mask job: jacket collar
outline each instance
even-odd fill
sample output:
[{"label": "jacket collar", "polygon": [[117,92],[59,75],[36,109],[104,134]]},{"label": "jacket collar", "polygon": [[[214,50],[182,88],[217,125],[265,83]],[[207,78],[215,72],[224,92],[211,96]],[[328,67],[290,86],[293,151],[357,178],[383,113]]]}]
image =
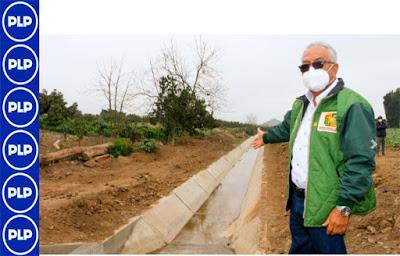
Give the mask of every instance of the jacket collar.
[{"label": "jacket collar", "polygon": [[[337,82],[335,86],[327,95],[328,96],[338,93],[342,88],[343,90],[343,88],[345,84],[342,78],[337,78]],[[302,95],[296,98],[302,100],[304,102],[308,102],[308,100],[304,93],[303,95]]]}]

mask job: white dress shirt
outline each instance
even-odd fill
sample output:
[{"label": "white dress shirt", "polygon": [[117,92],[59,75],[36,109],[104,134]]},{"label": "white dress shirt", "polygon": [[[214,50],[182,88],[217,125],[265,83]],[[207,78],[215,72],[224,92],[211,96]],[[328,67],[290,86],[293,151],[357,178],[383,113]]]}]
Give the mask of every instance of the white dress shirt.
[{"label": "white dress shirt", "polygon": [[297,187],[305,189],[307,182],[309,155],[309,145],[310,135],[313,117],[316,109],[321,100],[326,97],[329,93],[335,86],[337,82],[337,78],[332,84],[319,95],[315,99],[317,105],[314,107],[313,99],[313,95],[311,91],[307,91],[305,94],[309,102],[308,106],[306,110],[296,137],[293,148],[291,165],[292,163],[291,177],[292,181]]}]

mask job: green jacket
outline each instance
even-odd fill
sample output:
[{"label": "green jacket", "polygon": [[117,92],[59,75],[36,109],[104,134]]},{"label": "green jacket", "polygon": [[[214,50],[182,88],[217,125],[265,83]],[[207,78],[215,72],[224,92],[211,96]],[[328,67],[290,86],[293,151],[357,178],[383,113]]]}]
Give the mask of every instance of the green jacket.
[{"label": "green jacket", "polygon": [[[326,219],[333,208],[337,205],[349,206],[354,214],[364,215],[376,209],[376,199],[371,174],[375,168],[375,151],[374,144],[376,132],[373,108],[364,98],[349,88],[345,88],[343,80],[339,78],[338,82],[328,95],[318,105],[313,118],[310,136],[308,177],[307,182],[304,212],[304,226],[311,227],[319,227]],[[286,209],[290,210],[291,194],[294,185],[291,180],[291,170],[292,148],[305,111],[309,103],[304,94],[296,99],[291,110],[286,113],[283,122],[269,130],[263,137],[264,143],[270,143],[289,142],[289,194]]]}]

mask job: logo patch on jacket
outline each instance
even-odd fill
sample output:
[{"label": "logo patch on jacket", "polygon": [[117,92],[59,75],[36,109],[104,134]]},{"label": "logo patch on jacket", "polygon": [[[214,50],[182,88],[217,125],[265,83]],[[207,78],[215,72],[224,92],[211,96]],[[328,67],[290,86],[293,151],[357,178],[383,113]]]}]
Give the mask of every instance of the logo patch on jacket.
[{"label": "logo patch on jacket", "polygon": [[335,111],[331,112],[322,112],[320,117],[317,130],[320,131],[335,133],[337,132],[337,112]]}]

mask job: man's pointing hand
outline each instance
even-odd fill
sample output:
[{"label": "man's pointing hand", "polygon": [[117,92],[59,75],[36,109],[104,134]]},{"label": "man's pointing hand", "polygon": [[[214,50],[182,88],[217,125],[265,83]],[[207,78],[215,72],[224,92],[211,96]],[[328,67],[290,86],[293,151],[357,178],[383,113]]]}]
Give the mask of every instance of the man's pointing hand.
[{"label": "man's pointing hand", "polygon": [[265,144],[263,141],[263,135],[266,133],[259,128],[257,128],[257,133],[256,137],[253,142],[252,145],[254,149],[257,149]]}]

